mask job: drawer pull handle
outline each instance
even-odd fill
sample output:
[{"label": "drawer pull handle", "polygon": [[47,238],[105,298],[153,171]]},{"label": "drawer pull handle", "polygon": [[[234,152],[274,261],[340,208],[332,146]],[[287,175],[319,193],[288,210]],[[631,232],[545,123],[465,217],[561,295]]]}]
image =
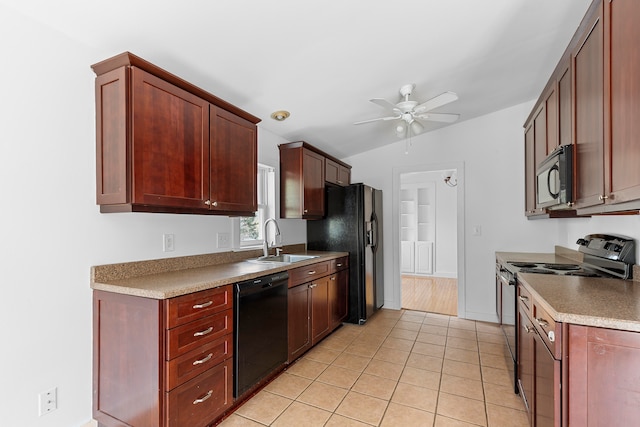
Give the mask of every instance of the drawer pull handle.
[{"label": "drawer pull handle", "polygon": [[545,319],[541,318],[537,318],[536,321],[540,326],[544,328],[549,326],[549,324]]},{"label": "drawer pull handle", "polygon": [[519,296],[519,299],[524,302],[528,301],[530,299],[526,296],[521,296],[523,295]]},{"label": "drawer pull handle", "polygon": [[316,271],[314,270],[310,271],[308,271],[308,275],[312,275],[316,273]]},{"label": "drawer pull handle", "polygon": [[202,304],[197,304],[193,306],[193,309],[200,309],[208,307],[212,305],[213,304],[213,300],[212,302],[211,300],[207,302]]},{"label": "drawer pull handle", "polygon": [[342,267],[343,264],[342,263],[338,263],[337,266],[338,267]]},{"label": "drawer pull handle", "polygon": [[210,390],[204,397],[194,400],[193,403],[195,405],[201,403],[202,403],[208,399],[212,396],[213,390]]},{"label": "drawer pull handle", "polygon": [[193,334],[194,337],[203,336],[208,334],[212,332],[213,331],[213,327],[209,327],[209,328],[203,331],[197,332]]},{"label": "drawer pull handle", "polygon": [[193,364],[194,366],[208,362],[212,357],[213,355],[213,353],[209,353],[209,355],[202,359],[194,361]]}]

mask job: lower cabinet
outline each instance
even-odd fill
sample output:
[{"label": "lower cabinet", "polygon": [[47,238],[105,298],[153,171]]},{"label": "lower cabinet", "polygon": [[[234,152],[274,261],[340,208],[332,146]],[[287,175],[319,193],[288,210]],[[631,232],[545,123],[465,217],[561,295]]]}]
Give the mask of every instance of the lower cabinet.
[{"label": "lower cabinet", "polygon": [[101,426],[178,427],[204,427],[209,425],[233,404],[232,360],[233,356],[233,297],[231,285],[165,300],[159,300],[95,290],[93,296],[93,331],[94,337],[93,360],[93,416]]},{"label": "lower cabinet", "polygon": [[575,325],[569,325],[568,363],[569,413],[569,426],[625,426],[638,425],[640,418],[640,403],[638,399],[640,395],[640,333],[625,331]]},{"label": "lower cabinet", "polygon": [[532,427],[558,427],[565,425],[562,420],[563,413],[562,384],[562,341],[562,324],[554,321],[523,286],[519,284],[518,291],[519,302],[518,313],[518,362],[517,373],[519,390]]},{"label": "lower cabinet", "polygon": [[289,352],[288,363],[291,363],[338,327],[347,316],[348,302],[348,256],[333,260],[309,265],[290,270],[289,277],[288,304],[288,346]]}]

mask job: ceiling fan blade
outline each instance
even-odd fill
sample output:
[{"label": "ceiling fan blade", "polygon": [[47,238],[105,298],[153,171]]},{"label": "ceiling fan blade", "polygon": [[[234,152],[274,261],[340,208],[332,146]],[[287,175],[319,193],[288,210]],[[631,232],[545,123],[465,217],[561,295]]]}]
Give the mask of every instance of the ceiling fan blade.
[{"label": "ceiling fan blade", "polygon": [[459,114],[443,113],[424,113],[420,115],[415,115],[415,117],[426,120],[441,122],[450,123],[457,121],[460,115]]},{"label": "ceiling fan blade", "polygon": [[355,125],[360,124],[368,123],[378,121],[386,121],[390,120],[399,119],[403,116],[399,115],[397,116],[393,116],[378,118],[371,119],[357,122],[354,123]]},{"label": "ceiling fan blade", "polygon": [[386,109],[394,111],[399,111],[399,109],[393,104],[385,99],[381,98],[374,98],[369,101],[371,102]]},{"label": "ceiling fan blade", "polygon": [[418,114],[432,110],[452,102],[458,99],[458,95],[453,92],[445,92],[439,95],[438,95],[419,105],[414,108],[414,112]]}]

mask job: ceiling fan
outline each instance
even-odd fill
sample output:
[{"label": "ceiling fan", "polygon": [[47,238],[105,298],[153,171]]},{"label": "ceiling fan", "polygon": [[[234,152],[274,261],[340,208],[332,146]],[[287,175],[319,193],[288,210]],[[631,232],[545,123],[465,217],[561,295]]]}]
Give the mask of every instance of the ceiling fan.
[{"label": "ceiling fan", "polygon": [[357,122],[353,124],[361,124],[379,121],[398,120],[395,130],[398,137],[402,138],[406,136],[409,130],[411,136],[421,133],[425,127],[417,119],[424,120],[451,123],[455,122],[459,117],[459,114],[441,113],[431,113],[430,111],[457,100],[458,96],[452,92],[445,92],[432,98],[421,104],[415,101],[408,100],[416,84],[406,84],[401,87],[399,91],[404,100],[394,104],[382,98],[375,98],[370,101],[392,112],[392,116],[378,118]]}]

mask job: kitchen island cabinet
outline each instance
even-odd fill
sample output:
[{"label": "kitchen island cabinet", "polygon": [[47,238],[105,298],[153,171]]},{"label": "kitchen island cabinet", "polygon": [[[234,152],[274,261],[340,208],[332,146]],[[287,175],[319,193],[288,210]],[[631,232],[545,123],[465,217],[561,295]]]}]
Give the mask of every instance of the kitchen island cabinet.
[{"label": "kitchen island cabinet", "polygon": [[136,211],[208,214],[236,214],[253,215],[257,208],[256,192],[257,174],[257,118],[130,53],[127,52],[91,66],[96,73],[96,131],[97,201],[102,212]]}]

